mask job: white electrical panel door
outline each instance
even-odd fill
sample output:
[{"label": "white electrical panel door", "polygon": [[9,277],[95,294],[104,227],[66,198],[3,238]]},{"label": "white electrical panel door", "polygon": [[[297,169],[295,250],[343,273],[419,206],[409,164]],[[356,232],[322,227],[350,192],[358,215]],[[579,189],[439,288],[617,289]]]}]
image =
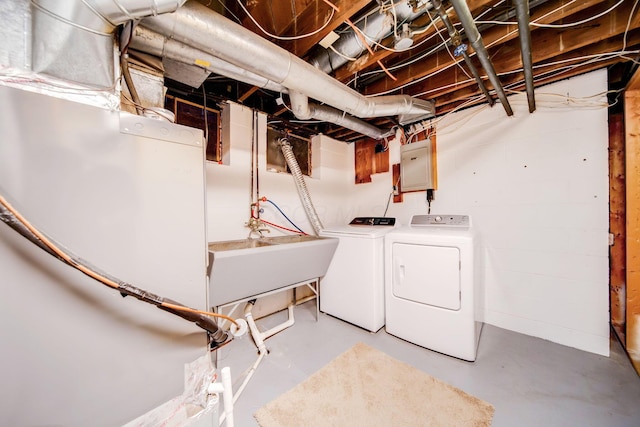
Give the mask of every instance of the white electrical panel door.
[{"label": "white electrical panel door", "polygon": [[432,178],[431,165],[431,145],[430,140],[425,140],[414,143],[402,145],[400,149],[401,153],[401,163],[400,167],[401,179],[401,187],[403,191],[417,191],[429,189],[434,187]]},{"label": "white electrical panel door", "polygon": [[459,310],[461,306],[460,301],[460,251],[457,247],[422,245],[418,244],[394,243],[392,247],[393,273],[392,279],[393,283],[392,291],[395,297],[451,310]]}]

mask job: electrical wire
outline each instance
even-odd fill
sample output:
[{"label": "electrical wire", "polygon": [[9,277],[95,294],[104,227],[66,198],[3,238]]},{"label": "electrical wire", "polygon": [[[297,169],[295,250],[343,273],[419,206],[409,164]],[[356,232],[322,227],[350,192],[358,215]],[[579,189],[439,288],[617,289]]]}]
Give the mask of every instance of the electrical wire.
[{"label": "electrical wire", "polygon": [[[362,42],[373,58],[374,53],[373,51],[366,41],[366,37],[363,31],[356,26],[348,19],[344,21],[352,28],[354,32]],[[397,80],[397,78],[391,74],[391,73],[379,59],[375,61],[385,73],[393,80]]]},{"label": "electrical wire", "polygon": [[42,233],[37,229],[26,219],[0,194],[0,204],[14,217],[35,237],[60,259],[71,266],[97,281],[107,286],[120,291],[129,295],[146,297],[142,300],[149,303],[149,299],[153,299],[156,305],[176,311],[215,317],[223,318],[239,326],[235,320],[222,314],[205,311],[195,309],[178,304],[164,301],[159,297],[127,284],[117,282],[97,272],[78,262],[71,256],[61,249]]},{"label": "electrical wire", "polygon": [[443,37],[440,31],[436,25],[430,13],[427,13],[431,21],[434,26],[436,33],[441,39],[447,52],[452,60],[463,72],[469,79],[473,78],[469,74],[460,63],[454,56],[451,51],[449,47],[449,41],[451,41],[450,36],[448,40]]},{"label": "electrical wire", "polygon": [[[625,0],[620,0],[608,9],[600,13],[588,18],[576,22],[564,24],[544,24],[535,22],[531,22],[530,25],[535,27],[546,28],[568,28],[584,24],[588,22],[599,18],[609,13],[622,4]],[[517,22],[511,21],[487,21],[473,20],[478,24],[510,25],[517,25]],[[575,2],[577,0],[574,0],[562,6],[563,8]],[[552,13],[555,13],[558,9],[557,9],[540,18],[542,18]]]},{"label": "electrical wire", "polygon": [[331,13],[323,25],[319,28],[309,33],[301,35],[295,36],[281,36],[273,34],[269,32],[260,25],[257,21],[246,8],[241,0],[237,0],[237,2],[243,10],[255,25],[266,35],[275,39],[280,40],[286,41],[297,40],[312,36],[317,34],[324,30],[329,24],[332,20],[335,14],[337,9],[335,6],[331,7]]},{"label": "electrical wire", "polygon": [[[407,61],[388,68],[391,72],[406,67],[427,57],[446,46],[446,43],[440,43],[430,50],[414,57]],[[432,35],[407,49],[401,50],[393,49],[385,46],[372,39],[367,39],[370,41],[376,46],[388,51],[395,52],[403,52],[414,49],[429,41],[436,36],[435,31]],[[382,73],[382,70],[374,70],[357,75],[345,84],[350,85],[359,78],[365,77]],[[425,32],[434,25],[433,19],[427,26],[417,31],[411,31],[414,36]],[[394,92],[395,88],[384,92],[380,92],[371,96],[382,95]],[[401,89],[417,82],[413,81],[397,88]],[[478,15],[478,18],[490,12],[491,8]],[[504,3],[505,0],[500,0],[494,7]],[[453,9],[451,7],[445,11],[448,13]],[[458,32],[463,35],[464,29],[462,29]],[[424,76],[421,81],[431,76]],[[454,26],[462,24],[459,23],[455,23]]]},{"label": "electrical wire", "polygon": [[[434,72],[388,90],[369,95],[371,96],[386,95],[400,90],[423,81],[450,68],[457,64],[452,63]],[[563,9],[577,0],[573,0],[568,3],[564,4],[542,16],[531,22],[530,25],[546,17]],[[517,32],[517,30],[513,30],[496,40],[490,43],[486,47],[488,48],[511,36]],[[440,48],[442,44],[431,50],[431,51],[419,56],[420,59],[430,55],[436,50]],[[399,64],[395,67],[392,67],[392,71],[405,66],[409,64]],[[474,51],[470,56],[470,57],[475,55]]]},{"label": "electrical wire", "polygon": [[389,195],[384,212],[382,216],[385,218],[390,204],[391,199],[393,196],[395,192],[398,187],[400,181],[400,177],[399,175],[392,190]]},{"label": "electrical wire", "polygon": [[341,57],[347,60],[348,61],[353,62],[357,60],[359,58],[356,58],[350,57],[340,52],[332,45],[330,45],[329,48],[331,50],[336,54]]},{"label": "electrical wire", "polygon": [[623,40],[623,45],[622,50],[625,50],[626,48],[627,41],[627,37],[631,22],[632,18],[634,15],[635,10],[638,4],[638,0],[636,0],[633,6],[629,16],[626,28],[624,33]]}]

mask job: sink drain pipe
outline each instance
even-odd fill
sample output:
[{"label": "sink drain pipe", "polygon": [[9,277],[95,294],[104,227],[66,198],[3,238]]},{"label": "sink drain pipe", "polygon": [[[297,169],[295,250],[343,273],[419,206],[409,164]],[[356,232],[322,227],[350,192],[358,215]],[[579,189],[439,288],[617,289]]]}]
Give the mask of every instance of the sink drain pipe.
[{"label": "sink drain pipe", "polygon": [[225,398],[225,412],[219,417],[219,425],[222,425],[227,415],[227,406],[232,408],[247,385],[268,351],[264,342],[268,338],[295,324],[293,309],[295,304],[289,304],[288,309],[288,320],[264,332],[260,332],[253,318],[252,310],[256,300],[251,300],[245,305],[244,314],[252,338],[258,350],[259,356],[247,373],[245,378],[239,388],[233,395],[233,399],[228,404]]},{"label": "sink drain pipe", "polygon": [[280,138],[279,142],[281,149],[295,182],[303,207],[316,234],[319,235],[321,230],[324,228],[319,218],[312,201],[302,173],[296,159],[289,141],[285,138]]}]

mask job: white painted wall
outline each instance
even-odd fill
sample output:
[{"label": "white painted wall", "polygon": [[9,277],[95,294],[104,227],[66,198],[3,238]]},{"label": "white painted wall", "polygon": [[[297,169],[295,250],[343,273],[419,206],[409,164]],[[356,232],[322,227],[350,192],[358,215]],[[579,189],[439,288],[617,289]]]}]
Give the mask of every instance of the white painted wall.
[{"label": "white painted wall", "polygon": [[[207,194],[208,241],[234,240],[247,238],[250,230],[245,225],[250,218],[252,157],[251,153],[253,112],[250,108],[231,103],[223,110],[223,151],[223,164],[208,162],[206,166]],[[312,178],[305,177],[305,181],[322,224],[345,223],[349,217],[354,216],[352,207],[347,205],[353,182],[353,151],[349,145],[324,136],[313,137]],[[301,204],[294,181],[290,174],[266,172],[266,117],[260,113],[258,121],[258,160],[259,166],[258,179],[260,196],[265,196],[277,204],[292,221],[307,233],[313,234],[313,230]],[[256,318],[285,308],[291,299],[291,292],[284,292],[258,301],[253,311]],[[291,229],[291,225],[270,203],[262,203],[264,210],[260,218]],[[288,234],[272,228],[268,235]],[[284,269],[288,260],[283,260]],[[258,268],[258,266],[247,266],[247,268]]]},{"label": "white painted wall", "polygon": [[[483,273],[486,291],[484,316],[486,323],[599,354],[609,355],[608,253],[608,146],[607,112],[601,96],[575,101],[607,91],[606,71],[602,70],[544,87],[536,91],[538,110],[533,114],[528,113],[526,99],[522,94],[510,97],[515,116],[507,117],[500,105],[479,107],[452,114],[436,123],[437,134],[439,185],[432,207],[432,213],[469,214],[481,240]],[[354,146],[321,136],[314,138],[313,178],[306,181],[323,225],[344,224],[356,216],[382,216],[393,184],[391,172],[373,175],[371,183],[354,185]],[[229,165],[207,164],[208,232],[209,241],[245,238],[249,234],[244,224],[249,219],[252,110],[232,103],[226,112],[230,125],[223,133],[230,143]],[[313,231],[301,206],[291,175],[265,172],[265,149],[264,132],[260,132],[260,194],[272,198],[303,230]],[[403,203],[390,205],[387,215],[406,225],[413,214],[426,214],[425,192],[405,193]],[[266,204],[263,218],[285,226],[285,220]],[[399,163],[399,141],[390,141],[390,163]],[[280,300],[263,309],[263,314],[286,303]],[[266,126],[265,118],[260,115],[260,126]]]},{"label": "white painted wall", "polygon": [[[606,70],[602,70],[540,88],[536,92],[538,108],[533,114],[528,114],[526,97],[519,95],[509,98],[515,113],[513,117],[507,117],[500,105],[475,108],[452,114],[436,124],[437,135],[439,184],[432,207],[432,213],[469,214],[481,241],[486,294],[485,321],[497,326],[603,355],[609,355],[608,237],[608,147],[607,113],[604,97],[599,96],[578,102],[571,100],[604,93],[607,89]],[[373,183],[356,185],[353,201],[359,215],[381,215],[392,185],[391,173],[374,175]],[[404,194],[404,203],[391,205],[388,214],[407,224],[412,214],[426,214],[425,192]],[[399,163],[399,142],[390,144],[391,163]],[[597,101],[604,106],[593,106]]]},{"label": "white painted wall", "polygon": [[[226,164],[206,163],[208,226],[208,241],[243,239],[248,236],[249,230],[245,225],[250,218],[251,190],[251,179],[252,109],[231,102],[223,112],[223,144],[229,149],[228,158],[223,159]],[[354,207],[346,205],[353,188],[353,150],[349,145],[324,136],[316,136],[312,141],[314,148],[312,159],[312,177],[305,180],[319,216],[324,225],[346,221],[352,214]],[[266,172],[266,116],[259,114],[258,134],[259,168],[258,176],[260,197],[265,196],[276,203],[294,223],[308,233],[314,234],[302,206],[291,174]],[[291,227],[278,211],[269,204],[264,202],[261,218],[282,226]],[[269,235],[284,234],[272,227]]]}]

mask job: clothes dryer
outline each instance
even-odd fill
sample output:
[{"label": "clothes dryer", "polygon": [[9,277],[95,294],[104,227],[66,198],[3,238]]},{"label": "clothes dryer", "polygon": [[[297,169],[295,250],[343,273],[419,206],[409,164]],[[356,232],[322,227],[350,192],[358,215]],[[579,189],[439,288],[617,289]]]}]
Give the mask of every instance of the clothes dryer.
[{"label": "clothes dryer", "polygon": [[410,342],[441,353],[469,361],[475,361],[482,324],[478,319],[476,307],[480,295],[479,282],[476,278],[476,265],[475,240],[468,215],[414,215],[409,226],[399,227],[385,236],[385,289],[386,331]]}]

